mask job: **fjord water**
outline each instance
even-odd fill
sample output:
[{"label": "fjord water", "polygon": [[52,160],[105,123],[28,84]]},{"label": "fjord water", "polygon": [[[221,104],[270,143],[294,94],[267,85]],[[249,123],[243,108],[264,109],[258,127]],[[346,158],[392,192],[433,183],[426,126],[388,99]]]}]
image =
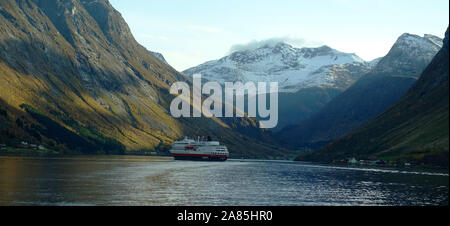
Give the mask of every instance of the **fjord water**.
[{"label": "fjord water", "polygon": [[131,156],[80,156],[78,157],[50,158],[0,157],[0,205],[244,205],[248,206],[257,205],[384,205],[448,205],[449,189],[449,180],[448,173],[411,171],[385,168],[356,168],[282,161],[250,161],[232,160],[225,162],[203,162],[173,161],[169,159]]}]

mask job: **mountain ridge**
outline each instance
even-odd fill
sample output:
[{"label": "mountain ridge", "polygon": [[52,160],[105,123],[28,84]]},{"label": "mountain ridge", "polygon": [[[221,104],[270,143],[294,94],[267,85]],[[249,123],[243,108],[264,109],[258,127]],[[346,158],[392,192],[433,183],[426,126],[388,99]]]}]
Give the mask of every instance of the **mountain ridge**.
[{"label": "mountain ridge", "polygon": [[359,158],[366,158],[371,155],[397,162],[412,162],[419,164],[439,166],[448,168],[449,164],[449,85],[449,30],[447,29],[442,48],[423,72],[420,78],[402,99],[390,108],[352,133],[335,140],[315,153],[298,157],[298,160],[315,161],[331,161],[352,156]]},{"label": "mountain ridge", "polygon": [[[159,59],[135,40],[122,16],[105,0],[56,0],[52,1],[36,0],[6,0],[0,2],[0,75],[2,82],[0,86],[0,107],[7,117],[1,116],[0,141],[13,145],[24,141],[40,143],[63,152],[102,153],[111,145],[115,145],[118,153],[160,151],[165,152],[173,141],[186,135],[193,136],[202,136],[209,135],[214,139],[220,140],[229,147],[232,156],[241,157],[267,158],[277,156],[285,157],[286,153],[279,151],[279,147],[265,144],[258,140],[266,140],[265,132],[259,129],[257,121],[249,118],[235,118],[231,119],[203,118],[198,119],[186,118],[175,119],[170,115],[169,108],[174,96],[169,93],[170,85],[179,81],[191,83],[190,79]],[[80,150],[72,150],[78,146]]]},{"label": "mountain ridge", "polygon": [[342,89],[347,88],[335,81],[337,77],[341,76],[340,80],[350,80],[346,83],[351,83],[358,78],[351,77],[347,74],[340,75],[333,66],[339,66],[341,68],[348,66],[359,67],[363,70],[368,70],[369,64],[353,53],[344,53],[331,48],[327,45],[315,48],[296,48],[280,41],[278,44],[266,45],[250,50],[236,51],[220,59],[206,62],[197,66],[188,69],[182,72],[190,77],[194,74],[201,74],[205,79],[219,82],[219,83],[240,81],[245,83],[249,81],[254,82],[279,82],[279,88],[280,92],[289,92],[294,93],[303,88],[322,87],[338,88]]},{"label": "mountain ridge", "polygon": [[[317,148],[360,127],[365,122],[371,119],[388,108],[402,98],[408,90],[417,80],[419,76],[437,52],[440,45],[431,43],[431,48],[427,40],[432,36],[421,37],[408,34],[403,34],[393,46],[387,55],[381,59],[372,70],[362,77],[346,90],[328,103],[321,109],[299,124],[288,126],[278,133],[277,136],[281,143],[287,144],[291,148],[306,146]],[[419,58],[415,57],[422,52],[425,54]],[[420,45],[425,41],[428,45]],[[414,43],[409,41],[412,36]]]},{"label": "mountain ridge", "polygon": [[366,62],[353,53],[344,53],[325,45],[317,48],[297,48],[282,42],[277,42],[249,49],[233,52],[229,55],[217,60],[213,60],[184,71],[188,77],[198,73],[206,80],[219,82],[223,85],[226,82],[279,82],[279,119],[278,126],[271,130],[276,132],[287,126],[301,122],[320,109],[332,99],[345,90],[366,73],[376,64]]}]

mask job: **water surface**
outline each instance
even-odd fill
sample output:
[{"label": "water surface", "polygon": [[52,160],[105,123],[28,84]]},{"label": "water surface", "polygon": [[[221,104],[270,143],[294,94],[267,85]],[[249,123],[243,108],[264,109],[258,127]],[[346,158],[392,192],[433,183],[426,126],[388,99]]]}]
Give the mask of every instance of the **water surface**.
[{"label": "water surface", "polygon": [[283,161],[246,161],[232,160],[225,162],[194,162],[131,156],[83,156],[79,157],[47,158],[0,157],[0,205],[243,205],[247,206],[260,205],[292,206],[299,205],[448,205],[449,187],[448,173],[435,173],[410,171],[384,168],[379,169],[367,168],[354,168]]}]

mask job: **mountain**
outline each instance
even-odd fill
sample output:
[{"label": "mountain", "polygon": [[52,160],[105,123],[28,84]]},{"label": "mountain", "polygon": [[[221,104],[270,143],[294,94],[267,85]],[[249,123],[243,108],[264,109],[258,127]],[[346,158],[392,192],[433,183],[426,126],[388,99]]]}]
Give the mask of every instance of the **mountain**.
[{"label": "mountain", "polygon": [[357,129],[365,122],[371,119],[391,106],[403,97],[409,89],[416,81],[425,68],[442,46],[442,43],[438,43],[439,38],[434,36],[428,35],[421,37],[409,34],[403,34],[397,41],[386,56],[381,59],[371,71],[360,79],[344,92],[325,105],[322,109],[311,116],[298,125],[288,126],[278,133],[277,136],[280,142],[293,148],[307,146],[316,148],[328,143],[332,140],[347,134]]},{"label": "mountain", "polygon": [[329,161],[354,156],[360,158],[365,158],[371,155],[391,160],[402,161],[449,167],[449,32],[447,28],[443,47],[423,72],[420,78],[400,101],[384,112],[352,133],[336,140],[327,146],[312,154],[300,157],[299,160],[318,161]]},{"label": "mountain", "polygon": [[150,53],[161,61],[167,64],[168,64],[168,63],[164,57],[161,53],[149,51]]},{"label": "mountain", "polygon": [[417,77],[430,62],[431,60],[442,47],[442,39],[435,36],[426,34],[422,37],[412,34],[405,33],[399,37],[397,41],[391,49],[388,55],[382,58],[377,64],[375,70],[379,73],[406,75],[416,76]]},{"label": "mountain", "polygon": [[259,47],[235,52],[218,60],[210,61],[193,68],[188,69],[182,72],[190,77],[194,74],[201,74],[204,79],[221,83],[230,82],[279,82],[279,125],[273,130],[277,131],[288,125],[297,124],[319,110],[332,99],[345,90],[366,73],[375,65],[363,60],[355,54],[341,52],[326,46],[315,48],[295,48],[288,44],[282,42],[274,44],[269,44]]},{"label": "mountain", "polygon": [[307,119],[312,115],[324,107],[328,103],[333,99],[343,92],[343,90],[335,88],[319,87],[312,87],[308,88],[302,89],[294,93],[279,93],[279,97],[278,102],[279,103],[278,110],[279,117],[278,124],[272,131],[275,132],[281,131],[284,128],[291,125],[295,125]]},{"label": "mountain", "polygon": [[178,81],[190,82],[189,78],[178,72],[162,60],[160,55],[151,52],[136,42],[121,14],[106,0],[1,0],[0,5],[0,111],[0,142],[13,145],[23,141],[42,144],[58,151],[73,153],[121,153],[167,151],[168,144],[184,136],[204,136],[209,135],[214,139],[218,139],[229,146],[232,156],[238,157],[242,156],[259,158],[285,155],[278,148],[261,142],[266,139],[265,132],[259,129],[257,121],[247,118],[220,119],[214,118],[186,118],[176,119],[170,116],[169,107],[174,96],[169,94],[170,85]]},{"label": "mountain", "polygon": [[384,57],[381,57],[377,58],[373,60],[368,62],[371,68],[374,68],[383,58]]},{"label": "mountain", "polygon": [[188,76],[195,74],[202,74],[203,78],[221,83],[239,81],[244,83],[249,81],[254,82],[279,82],[279,92],[296,92],[301,89],[315,87],[330,87],[343,89],[354,81],[358,75],[348,73],[349,68],[361,67],[363,71],[370,65],[354,54],[344,53],[331,48],[327,46],[323,46],[318,48],[295,48],[288,44],[281,42],[273,45],[265,45],[259,48],[240,51],[235,52],[218,60],[210,61],[182,72]]}]

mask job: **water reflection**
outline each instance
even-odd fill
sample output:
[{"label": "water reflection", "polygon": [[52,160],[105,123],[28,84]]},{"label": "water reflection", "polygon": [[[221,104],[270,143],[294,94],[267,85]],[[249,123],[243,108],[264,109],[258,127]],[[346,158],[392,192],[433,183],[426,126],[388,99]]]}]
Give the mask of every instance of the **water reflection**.
[{"label": "water reflection", "polygon": [[188,162],[142,157],[117,156],[81,157],[48,159],[0,157],[0,205],[439,205],[448,204],[448,173],[411,172],[388,169],[369,169],[340,167],[288,162],[252,161],[244,162],[240,161],[214,162]]}]

